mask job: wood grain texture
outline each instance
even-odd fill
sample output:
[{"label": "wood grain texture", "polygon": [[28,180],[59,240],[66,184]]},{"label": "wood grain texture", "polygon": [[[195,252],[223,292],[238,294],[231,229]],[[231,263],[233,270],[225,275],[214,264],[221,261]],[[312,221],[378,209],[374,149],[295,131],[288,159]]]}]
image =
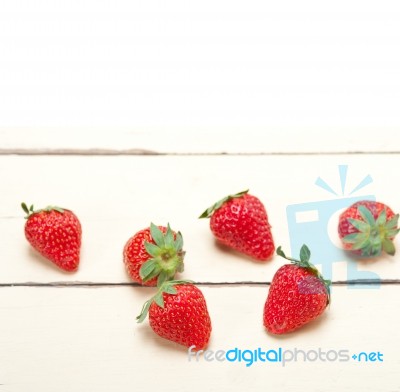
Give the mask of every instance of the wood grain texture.
[{"label": "wood grain texture", "polygon": [[262,324],[262,311],[268,287],[202,287],[214,325],[209,350],[252,349],[314,350],[349,350],[350,355],[364,351],[380,351],[383,355],[383,362],[357,362],[351,359],[347,362],[289,362],[283,368],[282,363],[255,363],[247,368],[243,362],[208,362],[203,359],[188,362],[186,349],[154,335],[146,321],[141,325],[135,324],[135,315],[139,312],[142,302],[152,293],[151,289],[126,287],[105,289],[5,288],[0,289],[0,381],[2,391],[17,392],[29,390],[46,392],[90,389],[100,391],[130,391],[140,386],[151,390],[159,388],[162,379],[164,391],[187,391],[189,382],[194,390],[218,391],[222,388],[234,391],[271,389],[275,390],[298,391],[299,386],[306,385],[309,391],[321,392],[338,390],[347,391],[398,391],[400,387],[398,376],[400,365],[398,354],[398,317],[395,311],[400,305],[399,287],[383,287],[379,290],[350,290],[345,287],[333,288],[331,306],[322,317],[296,333],[281,337],[270,336],[264,330]]},{"label": "wood grain texture", "polygon": [[397,137],[400,128],[392,127],[375,128],[371,127],[278,127],[245,127],[241,126],[221,127],[154,127],[91,127],[80,128],[66,127],[24,128],[20,127],[0,128],[0,154],[96,154],[111,155],[116,154],[131,155],[154,154],[293,154],[350,153],[379,153],[400,152],[400,142]]},{"label": "wood grain texture", "polygon": [[[397,194],[392,192],[392,173],[385,168],[400,165],[400,155],[382,155],[371,165],[371,156],[341,156],[259,156],[255,157],[213,156],[192,157],[186,156],[153,157],[145,156],[123,157],[61,157],[36,156],[22,157],[9,156],[0,157],[0,176],[5,190],[0,208],[0,224],[2,235],[0,239],[0,283],[72,281],[113,282],[130,282],[122,263],[122,249],[129,237],[153,221],[158,224],[170,222],[171,226],[183,233],[186,251],[186,268],[183,276],[201,282],[270,281],[276,270],[285,261],[277,256],[271,262],[259,263],[217,245],[210,232],[208,220],[196,219],[204,209],[223,196],[248,188],[263,201],[267,209],[276,243],[289,251],[290,247],[286,210],[288,205],[319,200],[336,200],[342,197],[332,195],[314,185],[315,179],[321,175],[335,190],[341,190],[337,169],[338,163],[347,163],[349,167],[346,193],[369,173],[375,181],[357,194],[373,194],[397,210],[399,206]],[[82,260],[78,273],[70,274],[61,272],[34,252],[23,237],[24,215],[19,204],[22,200],[40,207],[55,204],[72,209],[79,217],[83,226]],[[400,267],[397,257],[383,256],[377,260],[365,261],[346,260],[347,256],[343,252],[343,262],[333,263],[333,280],[347,280],[349,267],[375,272],[381,279],[400,279]],[[336,232],[337,213],[322,230],[327,230],[333,243],[339,245]]]}]

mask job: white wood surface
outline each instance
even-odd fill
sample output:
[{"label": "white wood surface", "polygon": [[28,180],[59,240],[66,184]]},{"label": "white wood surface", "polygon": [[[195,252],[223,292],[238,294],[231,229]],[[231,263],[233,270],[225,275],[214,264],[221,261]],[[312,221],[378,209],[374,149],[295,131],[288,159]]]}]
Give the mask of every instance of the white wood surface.
[{"label": "white wood surface", "polygon": [[[399,154],[289,155],[230,156],[217,155],[193,156],[184,155],[164,156],[31,156],[5,155],[0,157],[0,173],[3,191],[0,212],[1,237],[0,244],[0,313],[0,383],[4,391],[68,391],[85,389],[127,391],[135,387],[158,388],[160,379],[166,380],[165,391],[187,391],[187,383],[195,384],[195,390],[257,390],[282,388],[289,391],[305,386],[312,391],[399,391],[400,360],[397,356],[398,332],[399,284],[384,284],[373,289],[352,289],[343,284],[333,286],[332,304],[321,320],[287,337],[271,337],[262,328],[262,309],[268,290],[267,283],[283,261],[276,257],[268,263],[256,263],[216,246],[207,223],[196,218],[207,206],[223,195],[249,187],[266,205],[277,244],[289,248],[286,214],[286,205],[317,200],[328,200],[334,197],[314,185],[316,177],[321,176],[335,189],[341,189],[336,165],[349,164],[347,190],[351,189],[368,173],[374,180],[363,192],[373,195],[398,209],[398,194],[392,188],[393,172],[386,168],[399,165]],[[123,268],[122,249],[126,239],[151,221],[162,224],[168,221],[183,233],[187,252],[184,277],[200,281],[214,322],[210,350],[273,348],[313,350],[348,349],[351,353],[379,351],[384,354],[384,363],[333,362],[270,364],[255,363],[249,369],[242,363],[209,363],[205,361],[188,363],[185,349],[156,337],[146,324],[137,326],[134,319],[152,289],[124,285],[130,282]],[[21,199],[39,206],[54,203],[73,209],[81,219],[83,227],[83,244],[81,266],[75,275],[61,272],[32,251],[26,241],[23,232],[24,219],[19,204]],[[372,263],[359,263],[359,268],[377,273],[382,279],[400,279],[399,259],[397,254],[394,258],[384,257]],[[346,262],[334,267],[334,280],[346,280]],[[331,224],[328,229],[334,242],[336,228]],[[159,373],[154,378],[153,369]]]},{"label": "white wood surface", "polygon": [[234,348],[274,350],[314,349],[326,351],[347,349],[351,354],[363,351],[379,351],[384,354],[382,363],[334,362],[304,362],[288,363],[283,368],[281,363],[255,363],[247,369],[244,363],[194,361],[188,362],[186,350],[156,336],[150,331],[146,321],[142,326],[135,323],[135,316],[151,290],[134,287],[94,288],[2,288],[0,299],[0,364],[1,390],[13,392],[30,390],[43,392],[84,390],[109,391],[130,391],[137,388],[156,389],[161,387],[167,392],[194,390],[219,391],[226,388],[233,391],[254,390],[275,390],[298,391],[300,386],[307,386],[310,391],[398,391],[400,386],[398,375],[400,364],[398,353],[398,326],[396,313],[400,303],[397,287],[386,286],[379,290],[349,290],[344,287],[334,287],[332,304],[321,319],[293,334],[282,337],[274,337],[267,334],[262,327],[262,309],[268,291],[267,287],[240,286],[236,287],[202,287],[213,322],[212,338],[209,348],[214,351]]}]

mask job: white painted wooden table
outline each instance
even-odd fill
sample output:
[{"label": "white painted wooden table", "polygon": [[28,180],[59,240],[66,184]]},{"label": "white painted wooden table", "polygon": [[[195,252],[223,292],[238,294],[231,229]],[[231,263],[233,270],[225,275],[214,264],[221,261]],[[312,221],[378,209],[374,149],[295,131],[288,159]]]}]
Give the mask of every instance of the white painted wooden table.
[{"label": "white painted wooden table", "polygon": [[[269,214],[276,243],[289,252],[290,244],[286,214],[287,205],[336,198],[313,184],[319,175],[335,189],[340,189],[336,166],[347,163],[349,188],[369,173],[374,181],[365,189],[400,212],[397,168],[400,164],[400,138],[393,129],[385,129],[378,139],[365,137],[365,130],[316,130],[238,128],[185,130],[181,129],[80,129],[2,128],[0,132],[0,173],[2,201],[0,207],[0,391],[130,391],[140,388],[185,391],[190,389],[212,391],[274,390],[297,391],[301,388],[311,391],[400,391],[399,323],[400,291],[400,241],[396,240],[399,254],[372,262],[359,262],[358,269],[375,272],[382,280],[380,286],[354,289],[346,283],[348,263],[334,263],[333,270],[332,304],[321,319],[290,335],[279,337],[268,335],[262,325],[262,311],[271,278],[283,261],[277,257],[266,263],[257,263],[217,246],[211,236],[207,221],[197,220],[198,215],[213,202],[224,195],[248,188],[264,202]],[[183,233],[187,253],[184,277],[197,281],[207,299],[213,326],[210,350],[249,349],[349,350],[350,354],[364,352],[383,352],[383,362],[326,362],[255,363],[247,368],[244,363],[188,361],[185,349],[155,336],[146,323],[137,326],[135,317],[153,290],[132,285],[122,264],[122,250],[126,239],[151,222],[162,224],[169,222]],[[83,243],[80,269],[74,275],[61,272],[32,251],[24,238],[21,200],[40,206],[55,204],[71,208],[80,218],[83,228]],[[334,223],[327,227],[334,243]]]}]

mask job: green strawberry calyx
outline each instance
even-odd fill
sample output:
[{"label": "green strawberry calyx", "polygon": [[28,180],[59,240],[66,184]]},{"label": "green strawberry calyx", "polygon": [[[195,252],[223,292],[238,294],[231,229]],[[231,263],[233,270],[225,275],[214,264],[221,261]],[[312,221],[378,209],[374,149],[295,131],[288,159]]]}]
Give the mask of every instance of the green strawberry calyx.
[{"label": "green strawberry calyx", "polygon": [[399,214],[394,215],[390,220],[387,220],[386,208],[384,208],[376,219],[374,217],[372,213],[367,207],[360,205],[358,208],[358,212],[362,219],[358,219],[348,218],[349,223],[353,225],[358,231],[358,232],[347,235],[342,240],[346,243],[351,245],[350,249],[360,251],[362,256],[378,256],[381,254],[382,250],[388,254],[393,256],[395,253],[395,248],[393,240],[400,230],[398,227]]},{"label": "green strawberry calyx", "polygon": [[214,212],[220,208],[223,204],[232,199],[239,198],[243,196],[249,192],[249,190],[248,189],[232,195],[229,195],[220,200],[204,211],[199,217],[199,219],[206,218],[210,218]]},{"label": "green strawberry calyx", "polygon": [[322,275],[319,271],[310,261],[311,253],[308,247],[304,243],[300,250],[300,260],[296,259],[286,256],[284,252],[282,251],[281,246],[278,247],[276,253],[280,256],[290,261],[295,265],[302,268],[306,269],[319,279],[324,285],[326,289],[328,296],[327,304],[329,304],[331,300],[330,297],[330,291],[331,281],[324,279]]},{"label": "green strawberry calyx", "polygon": [[158,290],[155,295],[145,302],[142,308],[141,312],[136,318],[137,322],[140,323],[144,321],[149,311],[151,305],[154,301],[159,307],[164,308],[164,300],[163,295],[164,293],[172,295],[176,295],[177,293],[176,285],[185,284],[192,284],[195,282],[188,280],[169,280],[171,281],[166,281],[161,284],[158,288]]},{"label": "green strawberry calyx", "polygon": [[155,224],[151,223],[150,226],[150,233],[155,243],[145,242],[145,249],[151,258],[144,263],[139,270],[139,274],[142,280],[145,282],[157,276],[157,286],[161,286],[165,281],[173,279],[177,271],[178,272],[183,272],[184,266],[183,261],[185,253],[183,250],[183,239],[182,234],[178,232],[175,239],[173,232],[168,223],[165,235]]},{"label": "green strawberry calyx", "polygon": [[48,206],[45,208],[37,210],[34,210],[34,205],[31,205],[29,208],[26,203],[22,202],[21,205],[21,206],[23,210],[27,215],[26,215],[25,219],[28,219],[31,215],[42,212],[47,212],[56,211],[60,213],[64,213],[65,209],[55,206]]}]

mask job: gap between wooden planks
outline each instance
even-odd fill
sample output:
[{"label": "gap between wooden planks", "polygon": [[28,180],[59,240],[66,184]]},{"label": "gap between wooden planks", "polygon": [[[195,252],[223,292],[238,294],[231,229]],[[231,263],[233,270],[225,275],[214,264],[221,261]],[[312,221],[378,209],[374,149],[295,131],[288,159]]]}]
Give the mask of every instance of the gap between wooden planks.
[{"label": "gap between wooden planks", "polygon": [[[249,127],[238,126],[222,127],[156,127],[145,126],[141,127],[82,127],[0,127],[0,154],[83,154],[87,155],[102,154],[106,155],[131,154],[252,154],[316,154],[343,153],[388,153],[400,151],[400,140],[398,127],[336,127],[270,127],[253,126]],[[379,134],[379,139],[374,135]]]},{"label": "gap between wooden planks", "polygon": [[[0,283],[0,287],[57,287],[66,288],[70,287],[73,288],[108,287],[142,287],[139,283],[131,282],[130,283],[124,282],[118,282],[114,283],[106,282],[69,282],[57,281],[55,282],[28,282],[6,283]],[[382,285],[400,285],[400,280],[388,280],[358,280],[336,281],[331,282],[331,286],[348,286],[354,288],[378,288]],[[229,287],[238,286],[269,286],[272,282],[257,282],[253,281],[231,282],[206,282],[192,281],[194,285],[203,286],[231,286]]]}]

